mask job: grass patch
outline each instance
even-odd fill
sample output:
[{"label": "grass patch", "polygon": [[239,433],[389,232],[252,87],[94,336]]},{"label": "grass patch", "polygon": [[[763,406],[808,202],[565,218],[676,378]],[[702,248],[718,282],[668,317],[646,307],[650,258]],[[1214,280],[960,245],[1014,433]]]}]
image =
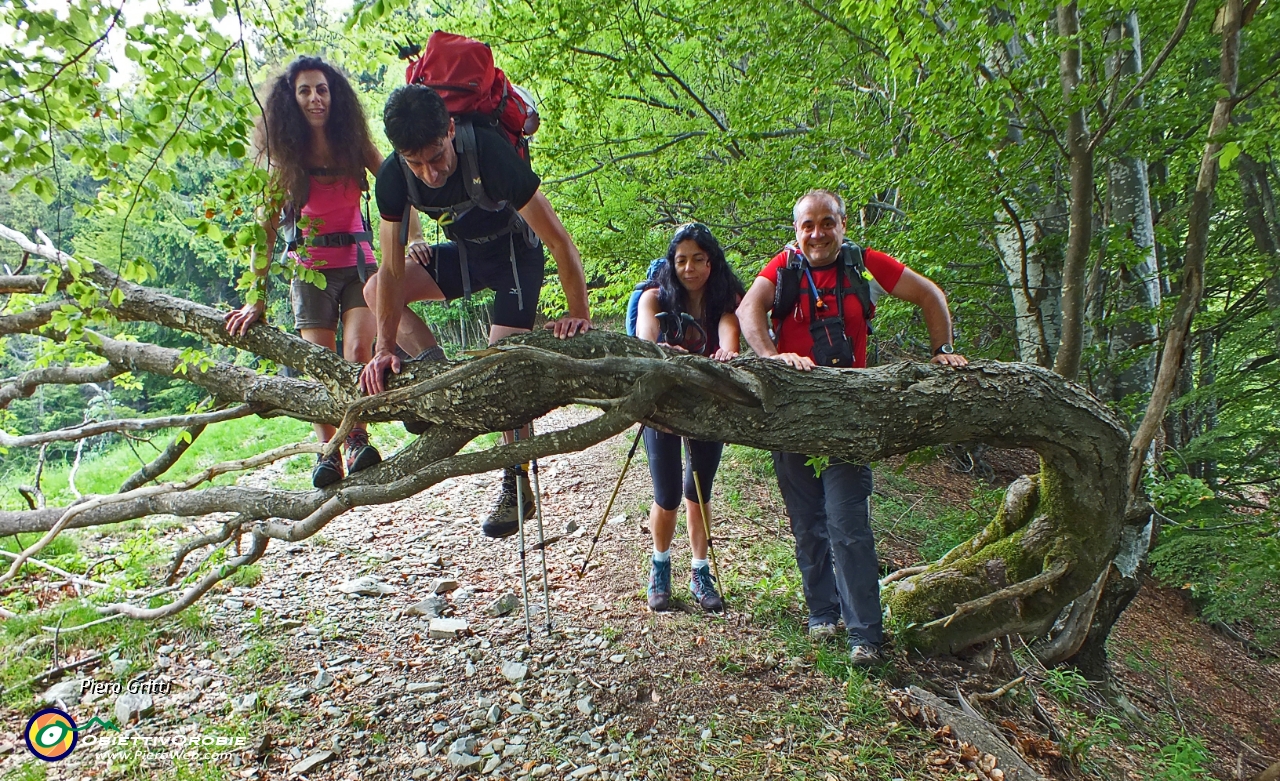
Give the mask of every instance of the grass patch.
[{"label": "grass patch", "polygon": [[[31,678],[50,668],[53,658],[53,633],[41,628],[45,626],[59,626],[65,629],[94,621],[103,617],[94,605],[82,598],[62,601],[43,611],[27,613],[0,623],[0,645],[7,650],[5,656],[0,658],[0,704],[19,709],[32,708],[32,696],[45,688],[45,684],[30,685]],[[163,644],[166,637],[202,635],[207,629],[198,605],[160,623],[138,621],[122,618],[58,636],[58,657],[61,662],[87,651],[98,651],[107,656],[116,651],[133,661],[133,669],[148,666],[157,646]]]},{"label": "grass patch", "polygon": [[[305,439],[311,430],[308,424],[285,417],[265,419],[251,417],[210,425],[163,480],[173,480],[186,478],[218,462],[240,458]],[[153,459],[166,447],[176,431],[166,430],[155,433],[150,443],[133,443],[120,440],[100,451],[84,458],[76,476],[76,487],[84,494],[106,494],[116,492],[122,483],[139,468]],[[47,463],[42,479],[42,488],[49,506],[64,505],[75,499],[69,487],[70,460]],[[31,484],[35,477],[31,470],[5,474],[0,481],[0,508],[11,510],[25,509],[26,505],[16,490],[19,484]],[[231,484],[238,475],[226,475],[216,479],[215,484]]]}]

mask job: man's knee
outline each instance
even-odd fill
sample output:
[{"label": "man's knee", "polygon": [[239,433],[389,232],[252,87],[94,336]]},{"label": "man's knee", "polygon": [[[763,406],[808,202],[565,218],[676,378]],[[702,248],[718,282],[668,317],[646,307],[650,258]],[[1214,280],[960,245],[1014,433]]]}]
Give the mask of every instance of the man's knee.
[{"label": "man's knee", "polygon": [[375,273],[369,276],[363,287],[362,293],[366,304],[372,309],[376,308],[377,296],[377,292],[379,281],[379,273]]}]

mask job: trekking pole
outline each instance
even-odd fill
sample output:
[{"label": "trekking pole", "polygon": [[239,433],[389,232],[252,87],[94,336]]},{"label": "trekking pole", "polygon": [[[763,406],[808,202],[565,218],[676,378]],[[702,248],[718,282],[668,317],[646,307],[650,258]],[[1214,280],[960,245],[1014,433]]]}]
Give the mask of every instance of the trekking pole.
[{"label": "trekking pole", "polygon": [[[544,599],[544,608],[546,623],[546,630],[549,637],[552,633],[552,622],[550,608],[548,574],[546,559],[547,547],[544,535],[544,530],[539,477],[538,463],[536,458],[531,458],[532,486],[534,493],[538,534],[539,539],[538,546],[541,552],[541,557]],[[532,421],[529,425],[531,440],[534,435]]]},{"label": "trekking pole", "polygon": [[642,424],[637,432],[632,444],[621,472],[606,507],[603,515],[596,529],[592,540],[579,572],[579,577],[585,576],[587,565],[597,543],[607,519],[642,436],[645,427]]},{"label": "trekking pole", "polygon": [[693,475],[696,493],[706,535],[708,548],[715,579],[721,586],[722,596],[727,597],[727,590],[721,580],[714,548],[707,505],[704,500],[698,472],[692,465],[692,453],[689,439],[685,436],[684,441],[685,449],[690,461],[690,470]]},{"label": "trekking pole", "polygon": [[[517,493],[517,514],[519,534],[519,551],[522,586],[522,598],[526,628],[526,642],[531,642],[532,638],[530,616],[528,600],[528,584],[527,580],[525,534],[523,504],[523,479],[525,465],[521,462],[517,467],[516,489]],[[519,443],[519,426],[513,432],[513,441]]]}]

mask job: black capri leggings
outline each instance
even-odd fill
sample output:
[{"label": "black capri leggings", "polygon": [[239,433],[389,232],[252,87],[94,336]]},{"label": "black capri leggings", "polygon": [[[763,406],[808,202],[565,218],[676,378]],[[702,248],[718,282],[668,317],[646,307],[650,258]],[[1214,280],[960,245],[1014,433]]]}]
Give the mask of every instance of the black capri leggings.
[{"label": "black capri leggings", "polygon": [[[654,490],[654,501],[666,511],[676,510],[681,500],[681,437],[645,427],[644,438]],[[688,440],[687,462],[683,466],[684,498],[697,502],[698,494],[693,475],[696,468],[704,502],[710,502],[711,487],[722,453],[723,443],[692,440]]]}]

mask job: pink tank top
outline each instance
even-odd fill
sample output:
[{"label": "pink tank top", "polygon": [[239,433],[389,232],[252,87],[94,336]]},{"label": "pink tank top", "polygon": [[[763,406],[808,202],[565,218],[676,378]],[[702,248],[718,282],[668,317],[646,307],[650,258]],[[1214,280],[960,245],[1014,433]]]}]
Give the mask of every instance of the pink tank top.
[{"label": "pink tank top", "polygon": [[[346,176],[332,183],[322,184],[312,175],[307,202],[300,213],[310,220],[310,226],[303,234],[358,233],[364,231],[361,215],[361,202],[362,192],[357,181]],[[309,258],[302,261],[304,266],[323,270],[349,268],[357,265],[356,244],[337,247],[307,247]],[[376,260],[369,242],[361,242],[365,255],[365,263],[371,267],[376,266]]]}]

